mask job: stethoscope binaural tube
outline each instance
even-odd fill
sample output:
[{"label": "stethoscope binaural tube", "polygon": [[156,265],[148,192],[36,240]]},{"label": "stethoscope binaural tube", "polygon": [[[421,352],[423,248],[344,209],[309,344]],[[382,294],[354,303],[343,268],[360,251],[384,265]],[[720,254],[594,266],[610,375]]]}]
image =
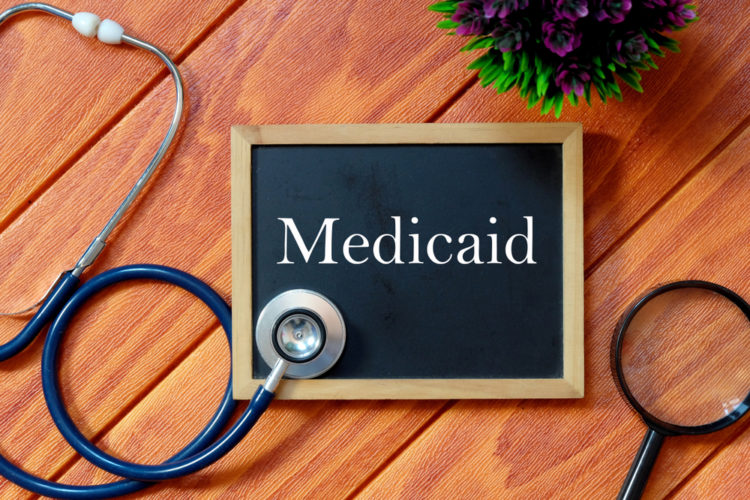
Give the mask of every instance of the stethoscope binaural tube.
[{"label": "stethoscope binaural tube", "polygon": [[[145,186],[166,154],[178,130],[183,110],[184,102],[183,81],[177,66],[163,51],[151,44],[125,33],[115,22],[108,20],[100,21],[97,16],[87,13],[74,14],[44,3],[26,3],[9,8],[0,14],[0,25],[11,17],[27,11],[41,11],[72,22],[76,30],[88,37],[98,34],[101,41],[108,44],[125,44],[142,49],[157,56],[165,65],[171,74],[175,87],[175,109],[165,136],[154,155],[126,196],[100,232],[92,241],[73,268],[62,273],[43,300],[31,307],[16,313],[5,313],[1,316],[10,316],[25,313],[40,305],[40,308],[19,334],[10,341],[0,346],[0,361],[4,361],[23,351],[34,339],[74,291],[82,272],[94,262],[106,245],[106,240]],[[84,23],[76,22],[83,19]]]}]

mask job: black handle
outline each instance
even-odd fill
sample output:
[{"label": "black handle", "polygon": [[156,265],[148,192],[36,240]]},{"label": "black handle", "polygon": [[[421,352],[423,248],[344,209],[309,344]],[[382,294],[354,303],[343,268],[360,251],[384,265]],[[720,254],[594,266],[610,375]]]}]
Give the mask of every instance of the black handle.
[{"label": "black handle", "polygon": [[636,455],[617,498],[619,500],[636,500],[640,499],[659,451],[663,442],[664,436],[653,429],[649,428]]}]

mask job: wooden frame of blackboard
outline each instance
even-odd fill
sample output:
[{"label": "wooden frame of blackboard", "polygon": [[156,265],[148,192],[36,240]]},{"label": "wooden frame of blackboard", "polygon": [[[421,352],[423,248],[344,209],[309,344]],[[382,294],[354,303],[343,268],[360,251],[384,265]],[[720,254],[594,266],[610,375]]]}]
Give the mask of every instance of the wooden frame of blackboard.
[{"label": "wooden frame of blackboard", "polygon": [[576,123],[474,123],[470,124],[383,124],[361,125],[280,125],[234,126],[231,131],[232,239],[232,262],[233,280],[232,291],[233,339],[232,356],[233,390],[235,399],[250,399],[262,381],[252,377],[253,335],[252,278],[251,160],[253,145],[380,144],[522,144],[562,144],[563,235],[563,378],[535,379],[334,379],[286,380],[280,385],[276,396],[283,399],[464,399],[573,398],[582,398],[584,393],[583,280],[583,197],[582,174],[582,126]]}]

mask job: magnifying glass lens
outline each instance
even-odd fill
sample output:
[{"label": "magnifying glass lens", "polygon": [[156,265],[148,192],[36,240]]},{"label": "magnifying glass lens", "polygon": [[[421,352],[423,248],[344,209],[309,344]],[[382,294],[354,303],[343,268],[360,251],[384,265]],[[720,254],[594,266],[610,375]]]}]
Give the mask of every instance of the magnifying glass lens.
[{"label": "magnifying glass lens", "polygon": [[719,293],[699,288],[680,288],[666,292],[651,299],[635,314],[622,337],[621,366],[624,381],[633,396],[647,413],[665,422],[680,426],[691,427],[712,423],[733,412],[750,393],[750,365],[747,361],[750,350],[750,320],[737,305]]}]

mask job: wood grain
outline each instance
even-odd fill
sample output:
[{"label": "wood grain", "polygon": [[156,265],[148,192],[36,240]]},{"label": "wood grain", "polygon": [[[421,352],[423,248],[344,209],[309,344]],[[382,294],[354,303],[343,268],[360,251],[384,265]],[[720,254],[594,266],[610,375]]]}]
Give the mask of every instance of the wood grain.
[{"label": "wood grain", "polygon": [[[747,133],[739,137],[745,119],[749,72],[745,56],[748,34],[741,2],[700,1],[702,20],[681,34],[683,53],[665,60],[660,71],[646,75],[644,97],[627,91],[625,103],[567,113],[564,119],[584,121],[587,262],[592,274],[586,285],[588,395],[580,404],[515,402],[445,405],[441,402],[279,403],[235,452],[207,471],[150,491],[164,497],[342,497],[370,484],[364,495],[391,498],[404,483],[415,497],[492,497],[528,491],[530,497],[580,491],[584,497],[612,497],[640,439],[638,423],[615,392],[602,357],[613,323],[627,301],[655,280],[694,276],[720,280],[748,296],[747,256],[747,167],[737,163],[748,155]],[[191,52],[181,67],[188,83],[189,115],[180,144],[92,272],[139,261],[171,264],[201,277],[229,296],[229,126],[238,123],[421,121],[438,115],[451,98],[457,99],[444,121],[537,120],[536,113],[522,111],[515,96],[496,97],[472,89],[460,95],[469,77],[462,70],[472,56],[455,52],[462,41],[439,35],[422,3],[246,2],[229,18],[200,4],[182,3],[176,11],[191,17],[215,14],[219,26],[206,38],[178,44]],[[157,461],[174,451],[203,425],[225,383],[228,360],[222,337],[200,306],[178,292],[146,284],[105,294],[81,313],[66,342],[63,374],[64,394],[77,422],[102,445],[128,457]],[[32,204],[18,184],[30,167],[0,141],[1,181],[19,195],[0,226],[1,306],[23,305],[33,300],[82,250],[119,198],[158,144],[169,113],[170,87],[132,78],[139,97],[121,105],[120,83],[103,92],[93,84],[80,91],[78,73],[58,66],[57,77],[72,76],[64,102],[101,105],[104,129],[92,117],[89,143],[77,150],[81,137],[70,139],[31,187]],[[41,341],[2,366],[0,449],[14,461],[38,473],[80,481],[105,478],[76,457],[56,433],[44,407],[38,373]],[[42,43],[30,51],[25,23],[40,23],[30,33],[53,33],[58,24],[35,18],[0,28],[0,43],[15,50],[1,52],[0,96],[23,95],[29,82],[14,69],[30,57],[53,70]],[[732,434],[668,439],[648,494],[661,497]],[[34,108],[3,107],[3,116],[27,115],[12,131],[26,129],[38,119],[57,131],[40,130],[23,141],[24,159],[39,165],[68,134],[69,122],[45,111],[57,98],[52,94],[24,100]],[[120,3],[86,10],[113,10],[111,15],[171,52],[168,41],[184,40],[171,31],[146,32],[140,19],[182,26],[166,13],[169,4]],[[697,485],[739,477],[733,488],[747,496],[736,461],[712,459]],[[11,338],[21,321],[0,320],[1,339]],[[19,498],[23,492],[0,479],[3,498]],[[78,55],[71,47],[55,46],[55,53]],[[139,66],[123,74],[142,75]],[[89,183],[93,171],[103,180]],[[137,329],[125,326],[136,317]],[[36,140],[48,146],[33,150]]]},{"label": "wood grain", "polygon": [[[306,403],[277,401],[259,423],[237,448],[215,465],[189,477],[158,486],[148,492],[158,498],[175,498],[191,491],[201,495],[242,498],[256,497],[301,498],[309,495],[320,498],[338,497],[360,481],[363,471],[372,470],[384,459],[385,443],[406,440],[414,429],[419,427],[434,409],[432,404],[413,401],[389,402],[310,402]],[[152,463],[164,460],[186,441],[185,437],[196,433],[197,425],[207,421],[218,399],[221,387],[225,386],[229,365],[223,333],[215,332],[110,432],[97,444],[122,456]],[[112,479],[109,475],[80,460],[64,477],[64,481],[85,483]],[[173,398],[177,394],[186,398],[187,404],[176,404]],[[221,357],[225,363],[214,363]]]},{"label": "wood grain", "polygon": [[742,498],[747,496],[750,479],[750,430],[746,426],[746,430],[738,437],[726,446],[683,485],[674,492],[674,497],[689,500],[696,500],[706,498]]},{"label": "wood grain", "polygon": [[[371,16],[378,2],[343,3],[330,9],[328,24],[309,23],[319,12],[314,5],[290,2],[273,4],[245,3],[180,65],[187,82],[188,121],[171,161],[160,170],[92,271],[100,271],[120,264],[145,261],[177,266],[199,276],[228,298],[230,281],[229,194],[229,126],[235,123],[286,121],[365,121],[381,118],[420,121],[433,111],[416,104],[428,94],[432,106],[442,104],[466,79],[452,69],[467,62],[466,55],[456,55],[458,43],[453,39],[431,37],[432,20],[412,8],[391,9],[383,13],[390,29],[383,33],[382,19]],[[65,342],[62,376],[65,398],[77,423],[91,437],[107,430],[205,338],[213,324],[203,309],[190,298],[175,291],[143,285],[133,289],[124,287],[108,292],[82,311]],[[15,290],[13,299],[25,303],[34,298],[33,290],[17,290],[30,271],[46,285],[79,254],[106,219],[153,152],[171,111],[171,84],[163,81],[59,178],[1,234],[0,255],[12,257],[1,262],[3,290]],[[17,358],[2,365],[5,425],[0,433],[3,453],[33,472],[49,475],[62,470],[73,455],[54,428],[44,408],[38,372],[41,341]],[[376,440],[366,454],[373,468],[431,414],[410,403],[382,415],[384,426],[407,419],[393,441]],[[362,36],[379,31],[378,45],[385,59],[375,66],[365,52],[350,51],[352,40],[364,43]],[[23,321],[4,320],[0,326],[4,340],[16,333]],[[335,412],[353,411],[360,418],[371,418],[373,404]],[[4,481],[0,485],[5,496],[16,497],[21,491]],[[334,93],[329,79],[348,83]],[[349,485],[371,469],[364,468],[347,481]],[[194,434],[202,423],[187,419]],[[306,50],[288,48],[291,38]],[[331,428],[315,426],[317,434],[324,435]],[[30,420],[35,424],[34,433],[24,432]],[[210,409],[212,401],[206,397],[199,402]],[[433,410],[440,406],[434,402],[420,407]],[[173,406],[176,401],[160,399],[159,404]],[[91,171],[106,181],[92,182]],[[314,66],[307,65],[311,54],[317,58]],[[224,360],[225,351],[212,359]]]},{"label": "wood grain", "polygon": [[[747,217],[735,217],[747,207],[747,191],[750,187],[750,164],[742,153],[750,148],[750,128],[638,230],[586,280],[586,397],[583,401],[490,403],[460,402],[448,411],[361,493],[363,498],[433,498],[467,486],[466,495],[481,498],[611,498],[615,497],[645,430],[643,423],[620,397],[610,375],[609,346],[616,323],[630,302],[656,283],[684,279],[703,279],[720,282],[746,297],[750,294],[750,275],[743,264],[750,256],[750,224]],[[730,427],[719,433],[697,437],[667,438],[645,494],[647,498],[659,498],[668,493],[734,430]],[[750,482],[732,486],[746,495],[750,494]]]}]

